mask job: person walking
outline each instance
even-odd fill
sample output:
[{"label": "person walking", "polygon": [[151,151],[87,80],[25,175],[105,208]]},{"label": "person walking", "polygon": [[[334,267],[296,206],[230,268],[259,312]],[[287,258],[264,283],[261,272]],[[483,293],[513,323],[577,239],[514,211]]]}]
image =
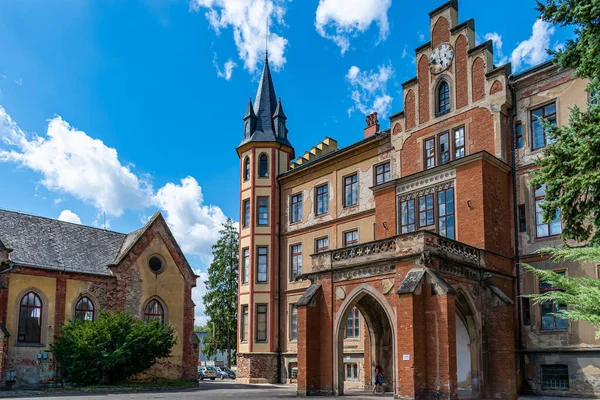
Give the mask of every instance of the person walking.
[{"label": "person walking", "polygon": [[374,382],[373,393],[377,393],[378,391],[378,387],[381,387],[383,390],[383,385],[385,380],[384,375],[384,371],[382,367],[377,363],[376,362],[374,377]]}]

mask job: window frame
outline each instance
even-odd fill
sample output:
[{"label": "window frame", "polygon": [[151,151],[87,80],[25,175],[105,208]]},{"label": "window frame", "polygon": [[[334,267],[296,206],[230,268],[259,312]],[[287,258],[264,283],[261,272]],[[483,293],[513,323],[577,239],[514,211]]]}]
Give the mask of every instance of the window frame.
[{"label": "window frame", "polygon": [[[256,267],[255,282],[258,284],[263,284],[268,283],[269,261],[269,250],[268,246],[256,246]],[[261,271],[260,270],[261,263],[260,260],[263,256],[265,261],[264,266],[265,267],[264,274],[265,278],[264,280],[260,280]],[[261,250],[265,250],[265,254],[261,254]]]},{"label": "window frame", "polygon": [[[418,224],[416,218],[415,212],[416,202],[416,198],[412,197],[414,198],[410,198],[403,200],[399,200],[399,210],[398,214],[400,219],[399,228],[399,234],[404,234],[414,232],[418,229]],[[412,225],[410,222],[410,218],[409,203],[412,202]],[[402,206],[406,202],[406,213],[404,211]],[[404,224],[404,213],[406,216],[407,224]],[[405,227],[408,227],[405,232],[404,229]],[[410,226],[413,226],[411,231]]]},{"label": "window frame", "polygon": [[[342,180],[342,200],[343,208],[348,208],[356,206],[359,204],[359,181],[358,172],[354,172],[343,177]],[[350,189],[350,199],[351,203],[346,205],[346,195],[348,186]],[[356,198],[354,202],[353,190],[354,186],[356,189]],[[351,178],[350,185],[347,185],[346,180]],[[356,177],[356,182],[352,182],[352,178]]]},{"label": "window frame", "polygon": [[[298,335],[298,309],[296,303],[292,303],[294,304],[290,304],[290,341],[295,342],[297,341]],[[294,331],[294,327],[295,325],[295,329]]]},{"label": "window frame", "polygon": [[[17,325],[17,338],[16,343],[20,345],[41,345],[43,344],[42,340],[44,329],[43,330],[44,322],[44,303],[41,295],[34,290],[30,290],[21,296],[18,304]],[[21,329],[23,321],[21,317],[23,309],[32,310],[39,310],[39,316],[33,318],[38,318],[37,337],[34,336],[32,341],[27,339],[28,334],[27,329],[30,324],[25,321],[25,338],[21,340]],[[23,304],[24,301],[30,294],[33,295],[34,304],[32,305]],[[36,301],[39,302],[39,306],[35,305]],[[31,316],[27,317],[25,318],[32,318]]]},{"label": "window frame", "polygon": [[[265,179],[265,178],[269,178],[269,162],[268,155],[265,153],[261,153],[259,157],[259,161],[258,166],[259,166],[258,171],[258,178]],[[263,176],[263,159],[265,164],[264,166],[265,168],[264,170],[265,174]]]},{"label": "window frame", "polygon": [[[342,241],[343,247],[349,247],[354,246],[359,244],[359,229],[357,228],[353,228],[355,229],[350,229],[342,232]],[[356,239],[353,239],[349,242],[352,244],[348,244],[347,237],[345,237],[349,234],[353,234],[355,233],[356,235]]]},{"label": "window frame", "polygon": [[[390,160],[387,160],[374,166],[374,185],[380,185],[388,182],[392,180],[391,171],[391,164]],[[378,177],[382,175],[382,181],[378,183]],[[378,169],[383,167],[383,172],[379,173]],[[386,181],[385,177],[387,171],[388,178]],[[387,170],[386,172],[386,168],[387,166]]]},{"label": "window frame", "polygon": [[[75,304],[73,315],[73,317],[82,321],[94,321],[96,316],[95,308],[96,308],[94,303],[90,297],[86,295],[80,295]],[[79,308],[79,304],[85,299],[91,305],[91,309]],[[85,314],[90,313],[90,311],[92,316],[89,320],[85,318]],[[84,317],[79,319],[78,313],[84,313]]]},{"label": "window frame", "polygon": [[[314,239],[315,245],[315,254],[321,253],[329,250],[328,236],[323,236]],[[319,246],[319,241],[322,241],[325,240],[327,241],[326,246]]]},{"label": "window frame", "polygon": [[[329,206],[329,183],[324,183],[326,184],[319,185],[315,187],[315,208],[314,212],[316,216],[326,215],[329,211],[328,204]],[[321,212],[318,211],[321,203]],[[324,190],[325,190],[320,193],[319,194],[319,190]]]},{"label": "window frame", "polygon": [[[543,184],[533,188],[533,203],[535,214],[534,213],[535,232],[535,236],[536,240],[541,239],[554,238],[560,236],[562,233],[563,228],[562,221],[562,217],[559,210],[557,210],[558,217],[555,217],[555,219],[547,223],[543,223],[543,213],[541,217],[542,218],[541,223],[538,223],[538,214],[539,214],[537,210],[538,202],[542,202],[546,196],[546,188],[544,191],[544,195],[540,196],[536,195],[537,188],[547,185]],[[555,234],[551,234],[551,223],[557,220],[557,218],[560,222],[560,232]],[[542,226],[546,224],[548,235],[538,236],[538,226]]]},{"label": "window frame", "polygon": [[[570,384],[569,369],[568,364],[541,364],[540,367],[540,379],[542,383],[542,390],[563,391],[570,391]],[[566,387],[552,387],[546,386],[545,377],[545,372],[547,373],[550,371],[543,371],[546,369],[558,369],[555,367],[562,367],[566,368],[566,374],[564,371],[563,373],[566,377]],[[554,374],[558,374],[555,371]]]},{"label": "window frame", "polygon": [[516,149],[522,149],[524,145],[523,136],[523,125],[521,120],[515,122],[515,145]]},{"label": "window frame", "polygon": [[[437,233],[441,236],[448,238],[455,241],[456,235],[456,215],[455,192],[455,187],[450,187],[448,188],[436,190],[435,194],[436,196],[435,202],[437,206],[436,212],[434,212],[434,220],[437,220]],[[444,192],[444,210],[445,214],[441,216],[440,207],[441,206],[440,199],[440,193]],[[446,220],[446,235],[442,234],[442,230],[441,226],[442,220]],[[447,222],[451,217],[452,223],[452,237],[448,236],[449,229],[449,225]],[[451,202],[448,202],[448,192],[451,192]],[[448,212],[448,206],[450,203],[452,206],[452,212]]]},{"label": "window frame", "polygon": [[251,175],[250,156],[246,156],[244,160],[243,167],[243,181],[245,182],[250,180]]},{"label": "window frame", "polygon": [[[527,227],[526,210],[525,204],[519,204],[518,207],[518,213],[519,229],[519,233],[524,233],[527,231]],[[536,232],[537,230],[537,225],[536,227]]]},{"label": "window frame", "polygon": [[242,200],[242,228],[247,228],[250,226],[251,220],[251,205],[250,200],[249,198]]},{"label": "window frame", "polygon": [[[290,281],[293,282],[297,279],[296,278],[302,274],[302,243],[296,243],[290,245]],[[296,268],[294,271],[294,257],[296,257]],[[299,249],[299,252],[294,252],[294,248]]]},{"label": "window frame", "polygon": [[[290,223],[298,223],[302,221],[302,215],[303,199],[302,192],[297,192],[299,193],[292,194],[290,197]],[[294,219],[294,209],[297,208],[296,215],[296,219]],[[299,199],[299,201],[295,201],[295,199]]]},{"label": "window frame", "polygon": [[[250,248],[248,247],[244,247],[246,248],[242,248],[242,263],[241,284],[248,284],[249,282],[250,258]],[[247,260],[247,264],[246,266],[246,262]]]},{"label": "window frame", "polygon": [[[146,323],[151,322],[157,319],[156,317],[160,317],[160,322],[164,324],[166,321],[166,308],[162,301],[155,297],[154,297],[147,300],[144,306],[143,311],[143,321]],[[161,313],[149,313],[149,307],[153,304],[157,304],[160,309]]]},{"label": "window frame", "polygon": [[[268,312],[268,303],[257,303],[255,309],[256,312],[255,317],[255,343],[264,343],[268,342],[268,332],[269,328],[268,323],[269,323]],[[259,317],[264,314],[265,319],[264,324],[265,328],[264,329],[264,339],[259,338],[259,333],[262,333],[259,330]],[[265,312],[258,311],[264,307]]]},{"label": "window frame", "polygon": [[[451,98],[452,98],[449,82],[445,79],[440,79],[436,86],[435,95],[435,117],[437,117],[450,113],[452,108]],[[442,99],[442,94],[441,90],[445,87],[446,89],[444,93],[444,98]],[[442,111],[442,101],[443,99],[445,104],[445,109]]]},{"label": "window frame", "polygon": [[[442,131],[436,134],[423,138],[422,143],[423,166],[423,170],[431,169],[439,166],[444,165],[467,156],[466,148],[467,150],[467,130],[465,124],[461,124]],[[440,149],[440,138],[445,135],[448,135],[448,150],[443,153],[448,153],[448,161],[441,163],[441,157],[442,153]],[[462,130],[462,145],[457,147],[457,142],[456,133]],[[428,151],[427,143],[433,141],[433,153],[428,157]],[[463,155],[457,158],[457,151],[462,150]],[[433,163],[430,167],[428,163],[431,159]]]},{"label": "window frame", "polygon": [[[568,331],[570,326],[568,318],[560,318],[555,315],[550,315],[553,319],[553,328],[544,328],[543,320],[545,315],[543,311],[544,304],[551,303],[552,305],[552,310],[549,314],[558,313],[556,312],[560,311],[559,306],[565,309],[568,307],[565,305],[561,305],[554,301],[540,303],[540,331],[545,332],[563,332]],[[538,278],[538,290],[540,294],[551,291],[556,291],[561,289],[551,286],[546,286],[547,284]],[[566,277],[567,275],[567,271],[568,270],[564,269],[551,270],[557,274],[561,274]],[[562,328],[557,328],[557,319],[566,321],[566,327]]]},{"label": "window frame", "polygon": [[[418,218],[416,218],[419,228],[425,228],[433,226],[437,231],[436,222],[436,211],[435,213],[436,205],[436,195],[435,191],[434,193],[429,193],[415,197],[418,201],[415,205],[415,211],[417,214]],[[425,199],[425,209],[422,211],[420,208],[421,198]],[[427,199],[430,195],[432,199],[431,204],[433,205],[428,209],[427,203]],[[432,223],[430,224],[427,222],[428,218],[428,212],[431,211],[432,215]],[[421,213],[425,213],[425,224],[421,226]]]},{"label": "window frame", "polygon": [[[360,313],[357,307],[355,305],[350,311],[346,320],[345,334],[345,338],[353,340],[360,340],[361,336],[360,331]],[[349,331],[351,333],[349,336]]]},{"label": "window frame", "polygon": [[249,334],[249,306],[247,305],[241,305],[241,313],[242,317],[240,320],[240,342],[245,343],[249,341],[248,332]]},{"label": "window frame", "polygon": [[[270,219],[269,216],[269,200],[270,200],[268,196],[259,196],[257,197],[256,198],[256,226],[263,226],[261,227],[269,226]],[[266,221],[265,223],[261,223],[261,201],[267,202],[266,203]]]},{"label": "window frame", "polygon": [[[546,130],[542,126],[543,132],[543,145],[535,148],[534,129],[534,112],[541,109],[542,111],[541,119],[546,119],[550,116],[554,116],[555,120],[555,126],[558,126],[558,103],[556,98],[552,100],[544,103],[538,104],[529,108],[530,135],[531,141],[531,151],[534,151],[545,148],[549,144],[547,138],[547,134]],[[545,114],[545,107],[554,104],[554,113]]]},{"label": "window frame", "polygon": [[344,363],[344,381],[358,381],[358,363],[356,362],[346,362],[348,363]]}]

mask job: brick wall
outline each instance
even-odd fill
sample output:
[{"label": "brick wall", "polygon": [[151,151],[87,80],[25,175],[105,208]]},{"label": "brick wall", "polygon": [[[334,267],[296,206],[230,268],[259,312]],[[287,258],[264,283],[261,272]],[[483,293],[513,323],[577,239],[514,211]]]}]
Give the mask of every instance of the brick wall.
[{"label": "brick wall", "polygon": [[472,98],[473,102],[483,99],[485,96],[485,67],[483,59],[479,57],[477,57],[472,64],[471,78],[472,82]]},{"label": "brick wall", "polygon": [[454,63],[455,73],[456,109],[464,107],[468,104],[468,91],[467,50],[468,45],[467,40],[464,35],[460,35],[455,42],[455,59]]},{"label": "brick wall", "polygon": [[422,55],[419,59],[418,64],[418,83],[419,105],[419,123],[421,124],[426,123],[429,119],[429,74],[429,70],[428,59],[426,55]]},{"label": "brick wall", "polygon": [[406,130],[408,130],[415,127],[416,123],[416,113],[415,94],[413,90],[409,90],[406,95],[405,100],[404,106],[405,112],[405,122]]},{"label": "brick wall", "polygon": [[377,240],[396,235],[396,199],[395,188],[393,187],[387,190],[380,191],[375,194],[377,207],[376,210],[375,239]]},{"label": "brick wall", "polygon": [[450,37],[449,24],[446,18],[440,16],[435,23],[432,33],[431,44],[432,48],[436,48],[439,44],[443,43],[447,43],[450,41]]}]

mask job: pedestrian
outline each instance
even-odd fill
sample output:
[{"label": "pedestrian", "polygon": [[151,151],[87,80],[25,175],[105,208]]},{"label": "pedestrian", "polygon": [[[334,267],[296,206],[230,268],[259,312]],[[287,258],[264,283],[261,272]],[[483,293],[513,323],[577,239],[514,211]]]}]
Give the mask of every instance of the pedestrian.
[{"label": "pedestrian", "polygon": [[383,385],[385,380],[384,377],[384,371],[380,364],[376,362],[374,381],[373,393],[379,392],[378,391],[378,387],[381,387],[383,390]]}]

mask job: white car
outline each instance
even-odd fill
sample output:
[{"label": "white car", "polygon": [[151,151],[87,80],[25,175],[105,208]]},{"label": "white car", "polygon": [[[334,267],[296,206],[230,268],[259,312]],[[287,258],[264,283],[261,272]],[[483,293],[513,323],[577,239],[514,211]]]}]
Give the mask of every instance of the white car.
[{"label": "white car", "polygon": [[215,368],[210,366],[208,367],[199,367],[198,370],[198,376],[199,380],[209,379],[214,380],[217,378],[217,372]]}]

